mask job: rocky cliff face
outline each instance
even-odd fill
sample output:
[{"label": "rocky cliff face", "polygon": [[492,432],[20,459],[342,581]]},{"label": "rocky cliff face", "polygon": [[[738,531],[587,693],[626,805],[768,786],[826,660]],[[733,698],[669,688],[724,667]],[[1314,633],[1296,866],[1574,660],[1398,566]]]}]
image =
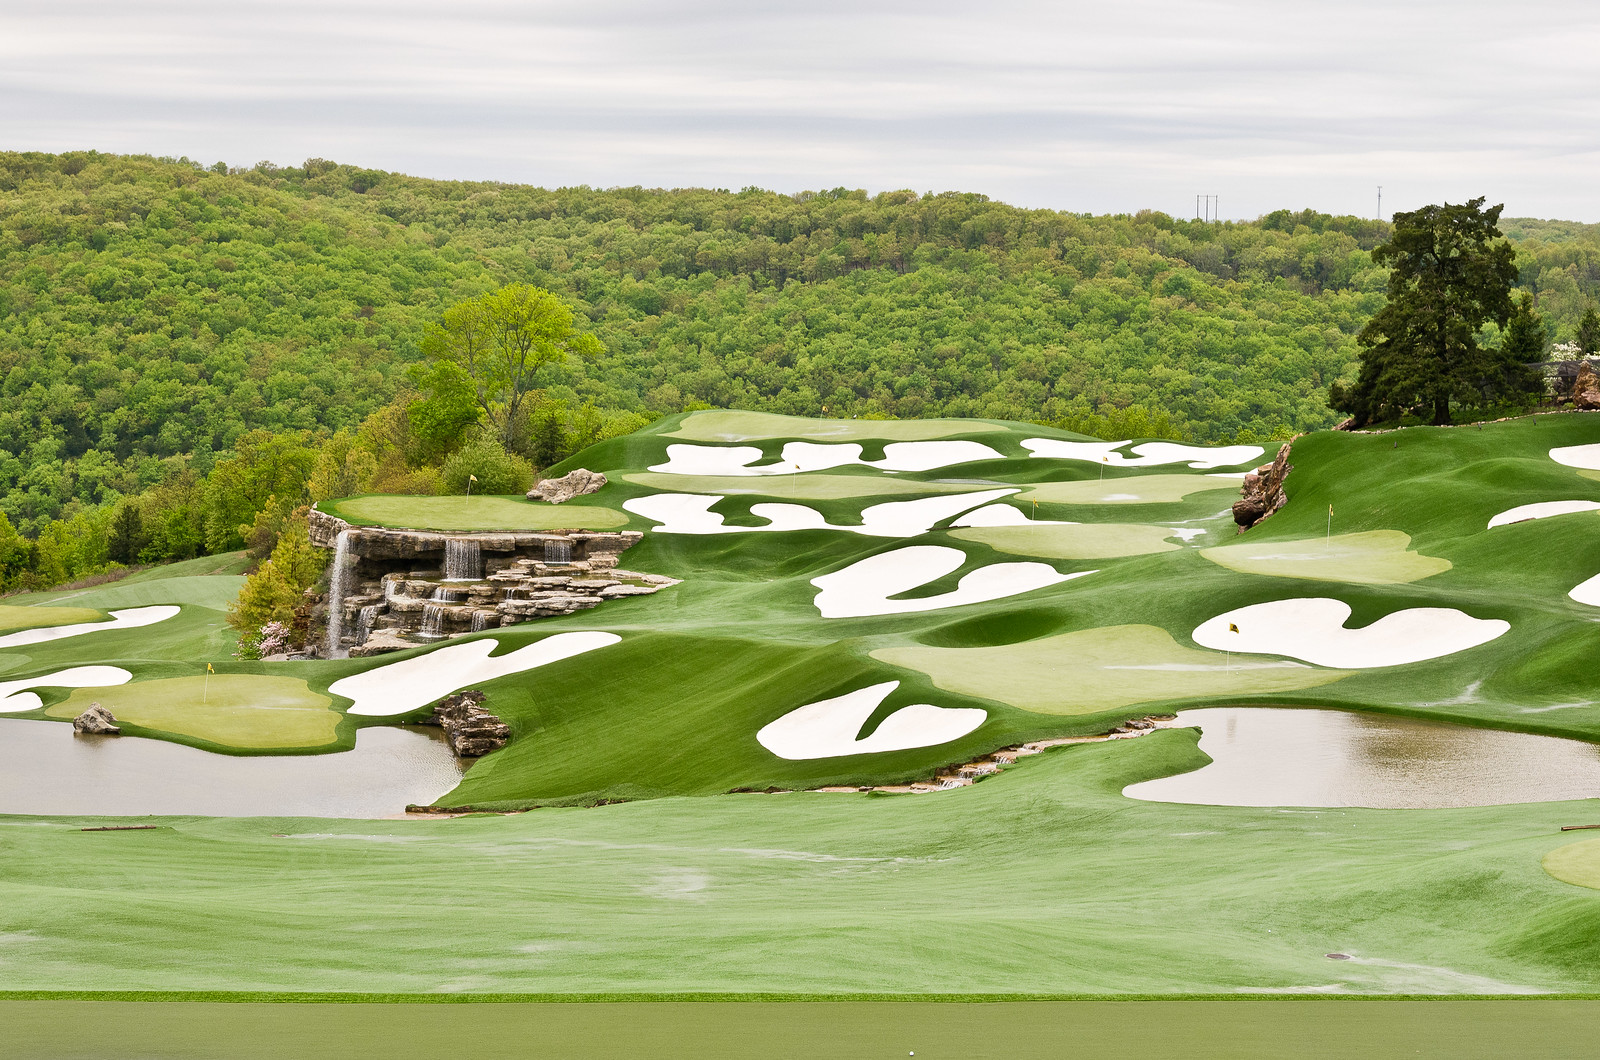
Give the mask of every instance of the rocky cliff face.
[{"label": "rocky cliff face", "polygon": [[1570,397],[1578,410],[1600,410],[1600,374],[1586,361],[1579,366]]},{"label": "rocky cliff face", "polygon": [[579,468],[562,477],[540,481],[535,487],[527,492],[526,497],[531,500],[540,500],[552,504],[564,503],[576,497],[596,492],[607,484],[607,477],[602,473],[598,473]]},{"label": "rocky cliff face", "polygon": [[1288,462],[1292,443],[1283,443],[1273,463],[1260,466],[1247,474],[1241,488],[1241,499],[1232,506],[1233,516],[1241,533],[1273,514],[1286,503],[1288,499],[1283,487],[1284,480],[1294,467]]},{"label": "rocky cliff face", "polygon": [[467,690],[447,697],[435,705],[433,714],[422,723],[442,726],[455,754],[459,757],[479,757],[504,746],[510,740],[511,730],[498,717],[482,707],[486,694],[477,690]]}]

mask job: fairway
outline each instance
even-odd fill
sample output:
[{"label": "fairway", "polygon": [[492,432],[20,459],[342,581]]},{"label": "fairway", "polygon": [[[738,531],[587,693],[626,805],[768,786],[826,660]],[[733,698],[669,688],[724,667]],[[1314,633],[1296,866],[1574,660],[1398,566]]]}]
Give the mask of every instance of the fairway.
[{"label": "fairway", "polygon": [[1029,523],[1006,526],[982,526],[951,530],[950,537],[985,544],[1000,552],[1051,559],[1095,560],[1152,554],[1177,550],[1181,546],[1169,539],[1173,533],[1171,528],[1133,524],[1058,523]]},{"label": "fairway", "polygon": [[324,510],[352,524],[427,531],[499,531],[569,529],[600,530],[626,526],[628,516],[610,508],[571,503],[550,505],[510,496],[438,497],[367,495],[324,504]]},{"label": "fairway", "polygon": [[67,607],[35,607],[0,605],[0,633],[35,628],[54,627],[71,624],[105,621],[107,616],[98,611],[85,608]]},{"label": "fairway", "polygon": [[69,698],[45,711],[50,718],[72,719],[96,702],[112,712],[118,722],[228,748],[257,750],[318,747],[334,743],[340,715],[331,709],[331,698],[312,692],[303,679],[242,674],[220,674],[205,676],[139,682],[112,688],[88,688],[75,691]]},{"label": "fairway", "polygon": [[624,481],[662,491],[740,495],[744,494],[791,500],[839,500],[866,497],[970,492],[975,488],[972,484],[928,482],[902,478],[886,478],[879,474],[840,474],[814,473],[806,475],[740,476],[710,476],[669,474],[647,471],[622,475]]},{"label": "fairway", "polygon": [[1004,426],[975,420],[957,419],[897,420],[820,419],[736,410],[709,410],[692,413],[664,437],[715,443],[722,443],[781,438],[830,442],[883,440],[894,441],[934,440],[957,436],[1004,430]]},{"label": "fairway", "polygon": [[1452,569],[1451,561],[1410,551],[1410,536],[1395,530],[1377,530],[1329,537],[1281,541],[1253,540],[1201,550],[1202,557],[1239,573],[1289,578],[1377,585],[1411,583]]},{"label": "fairway", "polygon": [[1239,478],[1175,474],[1150,474],[1133,477],[1120,477],[1097,480],[1089,479],[1041,483],[1016,497],[1019,503],[1030,502],[1083,505],[1167,503],[1180,501],[1195,493],[1225,490],[1236,493],[1239,488]]},{"label": "fairway", "polygon": [[1468,1060],[1508,1057],[1574,1060],[1593,1055],[1593,1025],[1600,1016],[1600,1001],[1355,1000],[923,1001],[670,1001],[361,1003],[352,997],[342,1004],[280,1003],[73,1001],[0,1001],[0,1060],[79,1060],[84,1057],[145,1056],[173,1060],[345,1060],[349,1058],[430,1058],[453,1055],[468,1041],[474,1058],[517,1060],[532,1056],[582,1060],[873,1060],[914,1055],[921,1060],[1053,1060],[1066,1057],[1124,1060],[1182,1057],[1188,1060],[1401,1060]]}]

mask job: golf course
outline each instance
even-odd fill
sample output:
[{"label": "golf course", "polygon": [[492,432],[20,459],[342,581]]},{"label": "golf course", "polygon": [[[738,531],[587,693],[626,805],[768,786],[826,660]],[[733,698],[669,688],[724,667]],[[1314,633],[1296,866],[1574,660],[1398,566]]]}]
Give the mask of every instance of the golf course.
[{"label": "golf course", "polygon": [[[638,530],[624,565],[679,581],[657,592],[366,657],[245,661],[223,616],[243,583],[238,555],[167,565],[93,588],[8,596],[0,608],[0,747],[27,738],[0,777],[0,989],[46,1021],[67,1001],[162,999],[207,1004],[327,999],[409,1002],[472,997],[633,1005],[646,1022],[661,998],[1046,1004],[1060,998],[1149,998],[1149,1050],[1179,1041],[1196,1005],[1284,997],[1480,998],[1600,996],[1600,841],[1562,826],[1600,827],[1600,589],[1600,413],[1556,413],[1467,426],[1305,435],[1291,442],[1285,506],[1242,534],[1231,516],[1245,474],[1277,456],[1277,447],[1101,441],[1031,424],[981,420],[817,420],[720,410],[680,414],[574,454],[545,477],[583,468],[608,477],[600,489],[561,506],[515,497],[354,496],[318,506],[350,527],[452,534]],[[475,688],[511,733],[504,748],[457,766],[436,730],[415,728],[444,695]],[[1337,747],[1322,728],[1240,728],[1238,762],[1205,753],[1217,709],[1343,724]],[[1467,1001],[1437,1002],[1437,1033],[1404,1055],[1460,1055]],[[73,738],[69,722],[95,702],[112,712],[124,735]],[[258,766],[295,797],[215,795]],[[897,1055],[883,1025],[836,1055]],[[344,762],[365,762],[360,802],[338,783]],[[1239,798],[1206,784],[1211,766],[1252,788]],[[1368,791],[1398,773],[1424,777],[1393,797]],[[948,1042],[904,1045],[921,1056],[957,1055]],[[1288,780],[1326,779],[1314,803]],[[1156,782],[1177,776],[1185,794],[1167,801]]]}]

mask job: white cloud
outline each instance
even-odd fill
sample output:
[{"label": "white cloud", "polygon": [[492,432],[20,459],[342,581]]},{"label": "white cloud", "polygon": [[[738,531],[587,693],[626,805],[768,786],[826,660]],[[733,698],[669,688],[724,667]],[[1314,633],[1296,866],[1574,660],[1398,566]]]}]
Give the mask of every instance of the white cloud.
[{"label": "white cloud", "polygon": [[1591,134],[1600,88],[1587,60],[1600,46],[1600,10],[1578,2],[1234,3],[818,3],[782,6],[601,0],[594,3],[238,2],[60,0],[48,6],[0,0],[0,146],[22,149],[93,147],[249,163],[319,156],[428,175],[561,184],[970,190],[1020,204],[1100,212],[1148,207],[1186,214],[1198,192],[1219,193],[1224,216],[1251,216],[1282,206],[1371,213],[1376,184],[1385,184],[1385,211],[1482,193],[1507,204],[1509,214],[1600,220],[1589,188],[1600,151]]}]

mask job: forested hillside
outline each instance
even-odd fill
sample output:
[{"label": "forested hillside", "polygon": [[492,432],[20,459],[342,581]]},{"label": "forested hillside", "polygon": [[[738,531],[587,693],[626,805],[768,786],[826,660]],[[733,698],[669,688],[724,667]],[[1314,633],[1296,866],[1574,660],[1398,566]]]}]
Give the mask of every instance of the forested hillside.
[{"label": "forested hillside", "polygon": [[[1201,223],[1155,213],[1102,217],[1008,207],[976,195],[674,191],[563,189],[426,180],[323,162],[222,172],[187,162],[89,153],[0,155],[0,512],[31,537],[50,521],[209,470],[249,431],[291,432],[310,445],[401,398],[426,325],[456,300],[521,280],[566,297],[606,349],[597,359],[546,369],[542,407],[583,422],[578,437],[705,405],[842,416],[976,415],[1211,440],[1264,439],[1333,423],[1325,388],[1354,364],[1354,335],[1381,302],[1384,276],[1366,253],[1388,230],[1373,220],[1280,211],[1253,223]],[[1600,227],[1517,220],[1506,225],[1555,340],[1567,339],[1600,289]]]}]

